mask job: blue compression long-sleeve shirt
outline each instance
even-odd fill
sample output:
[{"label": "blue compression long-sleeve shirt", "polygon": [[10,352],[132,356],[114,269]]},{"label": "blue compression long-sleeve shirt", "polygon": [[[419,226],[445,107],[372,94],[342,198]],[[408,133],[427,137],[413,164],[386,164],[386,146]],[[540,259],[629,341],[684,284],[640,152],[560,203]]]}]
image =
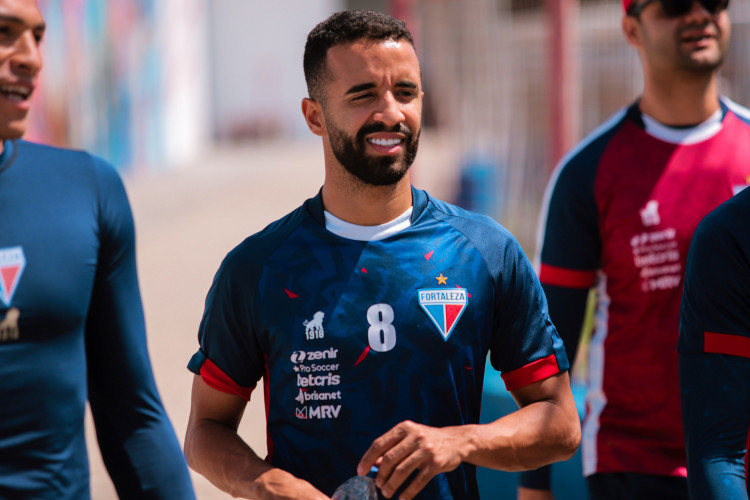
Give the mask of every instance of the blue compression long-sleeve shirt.
[{"label": "blue compression long-sleeve shirt", "polygon": [[90,402],[102,456],[121,499],[194,499],[185,460],[157,392],[146,347],[144,320],[136,274],[134,228],[126,193],[114,168],[89,154],[18,141],[6,141],[0,164],[0,380],[0,498],[18,498],[82,500],[90,498],[88,461],[84,433],[85,401]]},{"label": "blue compression long-sleeve shirt", "polygon": [[691,498],[731,500],[748,500],[747,461],[748,428],[750,424],[750,234],[747,229],[750,218],[750,189],[745,189],[706,217],[697,229],[689,252],[680,318],[680,336],[679,340],[681,401],[687,454],[688,478]]}]

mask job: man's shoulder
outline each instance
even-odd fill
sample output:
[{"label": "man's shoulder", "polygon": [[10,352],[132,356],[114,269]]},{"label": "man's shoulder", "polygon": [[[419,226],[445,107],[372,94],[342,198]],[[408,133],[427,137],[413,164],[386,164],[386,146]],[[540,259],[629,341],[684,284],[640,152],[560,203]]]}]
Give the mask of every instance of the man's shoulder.
[{"label": "man's shoulder", "polygon": [[615,113],[589,133],[562,157],[555,170],[560,170],[564,168],[571,169],[579,167],[586,168],[597,164],[603,153],[606,147],[622,128],[623,124],[627,121],[629,114],[632,113],[633,105],[623,108]]},{"label": "man's shoulder", "polygon": [[224,260],[223,267],[241,268],[249,266],[259,266],[269,256],[303,223],[312,219],[308,212],[309,200],[293,211],[274,221],[261,230],[249,236],[227,254]]},{"label": "man's shoulder", "polygon": [[26,140],[17,140],[13,142],[17,148],[20,155],[24,155],[52,157],[57,157],[61,159],[68,160],[90,161],[94,156],[83,150],[60,147]]},{"label": "man's shoulder", "polygon": [[502,232],[508,232],[501,225],[489,216],[468,210],[456,205],[433,197],[427,194],[427,209],[435,219],[444,221],[453,224],[475,226],[498,230]]},{"label": "man's shoulder", "polygon": [[17,140],[13,143],[16,150],[17,161],[36,164],[59,170],[65,168],[65,175],[71,175],[73,171],[78,170],[85,173],[101,175],[111,175],[116,172],[114,167],[102,158],[84,150],[66,148],[23,140]]},{"label": "man's shoulder", "polygon": [[737,194],[723,203],[703,218],[695,232],[695,239],[702,242],[711,248],[722,247],[717,242],[727,238],[726,247],[737,247],[737,242],[746,254],[750,254],[750,233],[746,229],[747,219],[750,212],[750,188],[745,188]]},{"label": "man's shoulder", "polygon": [[484,256],[485,260],[494,261],[497,257],[501,260],[508,256],[509,249],[512,253],[523,253],[517,240],[510,231],[490,216],[481,214],[464,209],[456,205],[428,196],[427,210],[433,219],[449,225],[466,239]]},{"label": "man's shoulder", "polygon": [[720,99],[721,103],[725,106],[727,110],[737,116],[744,125],[750,127],[750,109],[737,103],[726,97],[722,96]]}]

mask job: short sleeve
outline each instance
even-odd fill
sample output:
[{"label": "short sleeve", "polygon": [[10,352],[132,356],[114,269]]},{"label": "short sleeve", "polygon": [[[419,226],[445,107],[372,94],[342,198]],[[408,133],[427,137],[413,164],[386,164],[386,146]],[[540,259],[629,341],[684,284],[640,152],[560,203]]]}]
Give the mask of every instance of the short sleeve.
[{"label": "short sleeve", "polygon": [[530,262],[515,239],[511,237],[504,249],[502,269],[497,275],[494,333],[490,358],[493,366],[500,371],[509,391],[536,382],[570,368],[562,341],[549,317],[545,294]]},{"label": "short sleeve", "polygon": [[253,320],[253,305],[257,283],[257,270],[241,245],[226,257],[216,274],[207,296],[204,312],[199,329],[200,350],[191,358],[188,368],[193,372],[201,376],[208,385],[219,391],[236,395],[248,400],[252,391],[264,373],[265,362]]}]

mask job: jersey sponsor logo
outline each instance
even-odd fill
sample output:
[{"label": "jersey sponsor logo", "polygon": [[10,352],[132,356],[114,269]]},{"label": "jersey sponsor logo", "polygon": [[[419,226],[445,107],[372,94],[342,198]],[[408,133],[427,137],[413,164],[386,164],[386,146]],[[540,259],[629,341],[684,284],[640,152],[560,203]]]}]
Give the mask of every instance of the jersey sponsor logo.
[{"label": "jersey sponsor logo", "polygon": [[324,333],[323,320],[325,315],[322,311],[318,311],[313,315],[313,319],[309,320],[304,320],[303,324],[305,327],[305,336],[306,340],[320,339],[324,338],[325,332]]},{"label": "jersey sponsor logo", "polygon": [[639,211],[642,223],[645,227],[649,227],[657,225],[661,222],[659,212],[659,205],[658,201],[654,200],[650,200],[645,204],[643,208]]},{"label": "jersey sponsor logo", "polygon": [[300,408],[295,408],[295,416],[299,419],[326,419],[337,418],[341,408],[341,405],[322,405],[317,407],[313,406]]},{"label": "jersey sponsor logo", "polygon": [[26,264],[25,255],[21,246],[0,249],[0,299],[6,306],[10,306],[11,301],[16,290]]},{"label": "jersey sponsor logo", "polygon": [[20,311],[16,308],[12,308],[7,311],[4,319],[0,323],[0,342],[14,341],[19,339],[18,320],[20,316]]},{"label": "jersey sponsor logo", "polygon": [[309,366],[305,365],[296,364],[292,369],[296,372],[309,373],[339,371],[339,364],[337,363],[335,364],[313,364]]},{"label": "jersey sponsor logo", "polygon": [[329,349],[317,351],[297,351],[293,352],[290,359],[294,364],[302,363],[306,361],[312,361],[332,359],[336,359],[337,357],[338,349],[330,348]]},{"label": "jersey sponsor logo", "polygon": [[297,387],[309,387],[332,386],[336,386],[340,384],[340,375],[329,373],[322,375],[315,375],[311,374],[307,375],[302,375],[298,373],[297,376]]},{"label": "jersey sponsor logo", "polygon": [[301,404],[310,401],[333,400],[341,400],[341,391],[330,392],[326,392],[310,391],[306,389],[299,389],[299,393],[294,399]]},{"label": "jersey sponsor logo", "polygon": [[630,240],[631,249],[633,254],[633,263],[639,271],[642,291],[647,293],[678,288],[682,279],[682,272],[681,255],[677,238],[677,231],[673,227],[660,230],[646,232],[633,236]]},{"label": "jersey sponsor logo", "polygon": [[418,290],[418,298],[419,304],[438,329],[443,338],[447,341],[466,308],[468,300],[468,295],[466,289],[460,288],[454,288],[450,289],[442,288],[440,289],[422,289]]}]

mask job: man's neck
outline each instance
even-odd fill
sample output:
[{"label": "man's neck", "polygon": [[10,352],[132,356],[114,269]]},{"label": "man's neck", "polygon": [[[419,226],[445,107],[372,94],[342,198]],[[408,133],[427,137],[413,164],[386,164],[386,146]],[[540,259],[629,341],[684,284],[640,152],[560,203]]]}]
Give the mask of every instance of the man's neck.
[{"label": "man's neck", "polygon": [[639,104],[640,110],[664,125],[673,126],[686,126],[701,123],[707,119],[720,107],[718,93],[717,75],[714,73],[709,76],[687,75],[672,76],[668,79],[663,79],[653,76],[646,78],[646,82],[643,95]]},{"label": "man's neck", "polygon": [[404,213],[412,204],[411,186],[408,174],[396,184],[389,186],[370,186],[362,184],[342,183],[327,177],[322,189],[322,199],[325,210],[342,220],[354,224],[364,226],[372,226],[384,224],[395,219]]}]

